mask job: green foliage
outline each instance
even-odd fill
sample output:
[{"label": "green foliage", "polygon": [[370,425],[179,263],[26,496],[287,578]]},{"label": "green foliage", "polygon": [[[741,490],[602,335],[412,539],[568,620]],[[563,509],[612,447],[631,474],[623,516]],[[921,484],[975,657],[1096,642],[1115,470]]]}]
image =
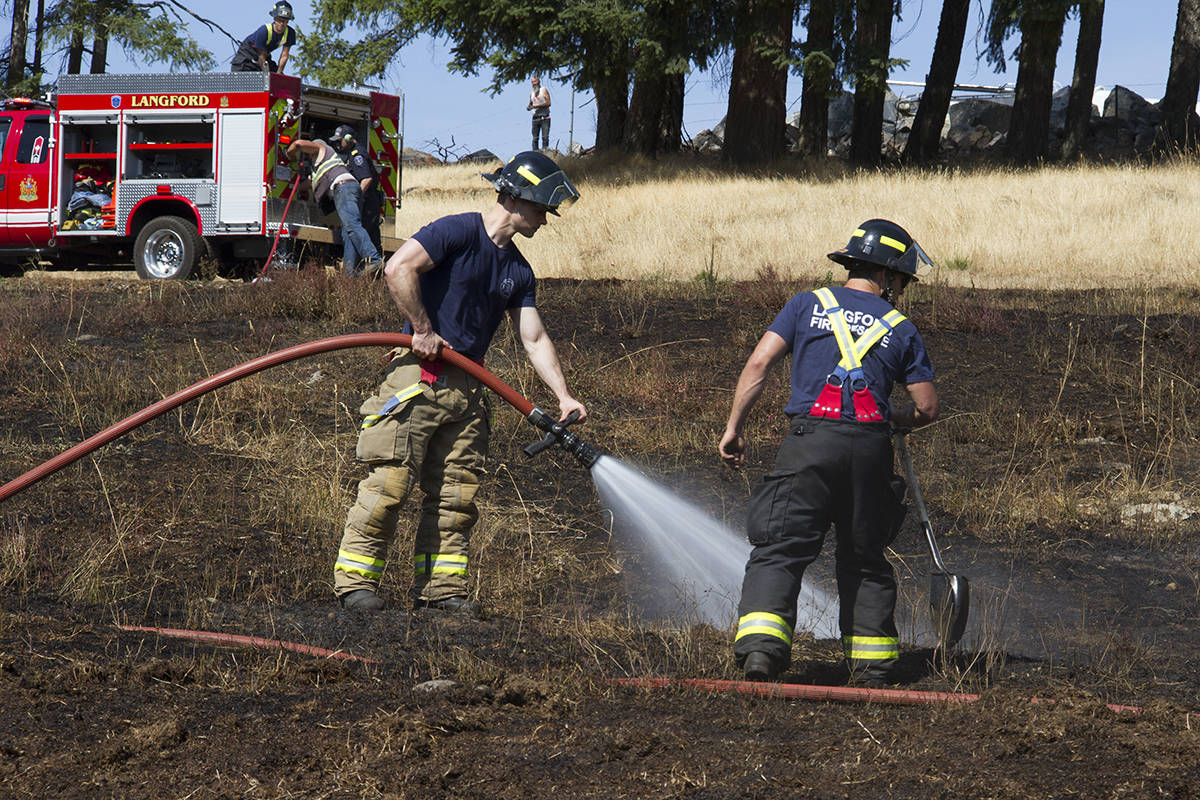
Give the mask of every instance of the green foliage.
[{"label": "green foliage", "polygon": [[140,3],[132,0],[62,0],[47,11],[45,29],[48,42],[68,45],[74,33],[90,44],[99,35],[105,35],[120,46],[134,64],[140,59],[152,64],[166,64],[171,71],[204,71],[214,69],[217,65],[214,55],[185,33],[185,24],[198,17],[183,4],[154,2]]},{"label": "green foliage", "polygon": [[[1024,25],[1031,23],[1063,20],[1071,10],[1078,7],[1078,0],[993,0],[989,12],[985,28],[985,56],[988,62],[1003,71],[1006,67],[1003,45],[1012,34],[1021,31]],[[1019,58],[1019,46],[1013,56]]]}]

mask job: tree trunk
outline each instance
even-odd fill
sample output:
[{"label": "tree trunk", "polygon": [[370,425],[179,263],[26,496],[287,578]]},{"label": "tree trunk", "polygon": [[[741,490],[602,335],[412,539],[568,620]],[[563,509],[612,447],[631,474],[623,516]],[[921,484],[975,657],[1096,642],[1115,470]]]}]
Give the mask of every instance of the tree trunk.
[{"label": "tree trunk", "polygon": [[660,135],[660,124],[666,88],[666,76],[661,74],[635,76],[623,138],[623,149],[627,152],[653,157],[657,154]]},{"label": "tree trunk", "polygon": [[103,74],[106,70],[108,39],[107,32],[98,31],[93,43],[91,64],[90,69],[90,74]]},{"label": "tree trunk", "polygon": [[26,49],[28,34],[29,0],[13,0],[13,18],[11,26],[11,34],[7,81],[8,87],[14,87],[25,79],[26,63]]},{"label": "tree trunk", "polygon": [[1021,39],[1018,75],[1007,143],[1007,155],[1012,162],[1018,164],[1031,164],[1046,159],[1049,149],[1049,125],[1053,91],[1053,79],[1066,13],[1066,4],[1048,3],[1033,10],[1026,10],[1020,19]]},{"label": "tree trunk", "polygon": [[1162,118],[1157,145],[1159,152],[1167,154],[1193,149],[1196,145],[1197,137],[1195,106],[1200,88],[1200,0],[1180,0],[1168,78],[1161,106]]},{"label": "tree trunk", "polygon": [[607,76],[592,83],[597,109],[597,127],[595,147],[598,152],[621,147],[628,108],[628,77],[621,75],[615,77]]},{"label": "tree trunk", "polygon": [[745,165],[763,163],[784,155],[785,145],[787,66],[781,62],[790,48],[794,0],[741,0],[737,23],[739,34],[734,53],[725,132],[724,156],[732,163]]},{"label": "tree trunk", "polygon": [[881,160],[883,111],[888,71],[886,63],[889,57],[893,6],[891,0],[857,0],[856,61],[856,77],[850,158],[851,163],[860,166],[876,166]]},{"label": "tree trunk", "polygon": [[685,82],[686,75],[678,73],[666,76],[664,96],[660,120],[658,153],[677,153],[680,149],[682,136]]},{"label": "tree trunk", "polygon": [[67,70],[67,74],[77,74],[81,73],[83,52],[84,51],[82,34],[77,31],[72,33],[68,49]]},{"label": "tree trunk", "polygon": [[42,59],[44,35],[45,0],[38,0],[35,27],[35,48],[33,64],[33,72],[39,75],[43,73]]},{"label": "tree trunk", "polygon": [[829,101],[834,78],[833,44],[834,30],[834,0],[810,0],[807,30],[807,41],[804,48],[803,83],[799,123],[799,142],[798,149],[801,155],[814,156],[824,156],[828,148],[828,119]]},{"label": "tree trunk", "polygon": [[950,104],[960,62],[970,4],[970,0],[944,0],[930,68],[909,139],[903,157],[905,162],[920,163],[934,158],[939,154],[941,133]]},{"label": "tree trunk", "polygon": [[1083,0],[1080,4],[1080,23],[1073,80],[1066,116],[1062,159],[1075,160],[1081,156],[1087,136],[1093,107],[1092,98],[1094,93],[1103,22],[1104,0]]}]

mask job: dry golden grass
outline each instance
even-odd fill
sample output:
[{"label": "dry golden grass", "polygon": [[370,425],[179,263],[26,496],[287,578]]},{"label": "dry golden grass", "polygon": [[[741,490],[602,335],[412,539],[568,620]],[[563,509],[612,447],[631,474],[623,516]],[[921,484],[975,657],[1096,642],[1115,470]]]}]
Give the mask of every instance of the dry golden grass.
[{"label": "dry golden grass", "polygon": [[[1034,171],[884,171],[846,175],[798,176],[799,168],[756,176],[729,173],[690,162],[610,164],[563,160],[567,172],[576,177],[583,199],[532,239],[518,244],[542,277],[648,279],[687,279],[712,271],[718,279],[749,279],[768,266],[787,279],[821,278],[832,268],[824,254],[844,244],[855,224],[872,217],[890,218],[907,227],[940,266],[936,278],[947,285],[986,288],[1118,288],[1194,284],[1200,274],[1200,239],[1185,235],[1200,204],[1200,163],[1157,165],[1053,167]],[[453,165],[407,169],[403,181],[409,189],[397,221],[397,231],[404,236],[441,215],[488,208],[494,195],[480,174],[487,166]]]}]

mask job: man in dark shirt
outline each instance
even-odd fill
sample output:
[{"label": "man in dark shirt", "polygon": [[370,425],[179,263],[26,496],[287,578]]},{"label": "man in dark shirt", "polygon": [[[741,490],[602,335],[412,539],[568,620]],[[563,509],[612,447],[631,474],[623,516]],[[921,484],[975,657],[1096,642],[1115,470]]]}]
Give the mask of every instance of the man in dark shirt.
[{"label": "man in dark shirt", "polygon": [[[918,244],[899,225],[875,218],[860,225],[845,248],[828,255],[850,271],[845,286],[799,293],[790,300],[760,340],[741,373],[718,452],[727,464],[737,469],[745,459],[744,422],[761,393],[767,372],[787,353],[792,352],[791,395],[785,411],[790,420],[790,435],[782,442],[772,471],[755,487],[747,514],[747,536],[753,547],[745,572],[734,653],[748,680],[772,680],[788,667],[803,570],[816,559],[831,523],[836,529],[840,624],[846,660],[853,678],[871,683],[888,681],[900,650],[894,616],[897,583],[885,553],[903,518],[903,482],[894,475],[890,426],[912,428],[933,422],[938,412],[934,372],[918,330],[892,305],[923,263],[930,263]],[[888,401],[894,381],[905,384],[913,406],[892,410]]]},{"label": "man in dark shirt", "polygon": [[383,253],[380,227],[383,195],[379,184],[378,173],[366,150],[356,142],[356,132],[352,126],[343,124],[337,127],[329,142],[338,151],[351,175],[359,182],[362,195],[361,212],[361,224],[378,252]]},{"label": "man in dark shirt", "polygon": [[[232,60],[231,71],[266,71],[282,73],[289,57],[290,49],[296,42],[296,32],[289,27],[289,22],[295,18],[291,5],[285,0],[280,0],[273,8],[271,14],[273,18],[272,24],[260,26],[241,43]],[[273,61],[270,54],[276,49],[282,47],[278,65]]]},{"label": "man in dark shirt", "polygon": [[412,337],[412,347],[394,350],[386,377],[376,395],[359,408],[364,417],[355,454],[372,469],[359,486],[355,503],[349,512],[334,571],[335,590],[344,608],[375,612],[384,606],[378,591],[389,547],[396,535],[401,508],[418,481],[424,494],[415,538],[413,596],[415,606],[454,611],[477,612],[479,604],[468,597],[468,535],[478,516],[474,500],[484,468],[490,430],[490,410],[481,384],[473,375],[436,359],[445,346],[481,364],[503,316],[508,315],[538,376],[557,396],[563,421],[573,411],[586,418],[586,407],[570,395],[554,346],[537,311],[534,273],[512,239],[518,234],[530,238],[558,208],[579,198],[576,189],[552,160],[538,153],[526,151],[489,177],[498,193],[496,203],[486,212],[445,216],[418,231],[386,262],[385,281]]}]

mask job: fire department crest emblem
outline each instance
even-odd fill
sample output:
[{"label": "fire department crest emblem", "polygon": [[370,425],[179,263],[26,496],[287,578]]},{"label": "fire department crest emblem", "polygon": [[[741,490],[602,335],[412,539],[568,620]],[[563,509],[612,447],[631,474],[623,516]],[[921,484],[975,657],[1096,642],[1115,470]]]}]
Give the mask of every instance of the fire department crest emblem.
[{"label": "fire department crest emblem", "polygon": [[110,100],[111,105],[114,109],[122,107],[121,106],[122,99],[120,95],[111,95]]},{"label": "fire department crest emblem", "polygon": [[220,107],[225,108],[229,106],[229,100],[227,96],[222,96],[219,101]]},{"label": "fire department crest emblem", "polygon": [[18,187],[19,191],[19,200],[22,202],[32,202],[38,200],[38,188],[36,180],[33,176],[28,176],[20,182]]}]

